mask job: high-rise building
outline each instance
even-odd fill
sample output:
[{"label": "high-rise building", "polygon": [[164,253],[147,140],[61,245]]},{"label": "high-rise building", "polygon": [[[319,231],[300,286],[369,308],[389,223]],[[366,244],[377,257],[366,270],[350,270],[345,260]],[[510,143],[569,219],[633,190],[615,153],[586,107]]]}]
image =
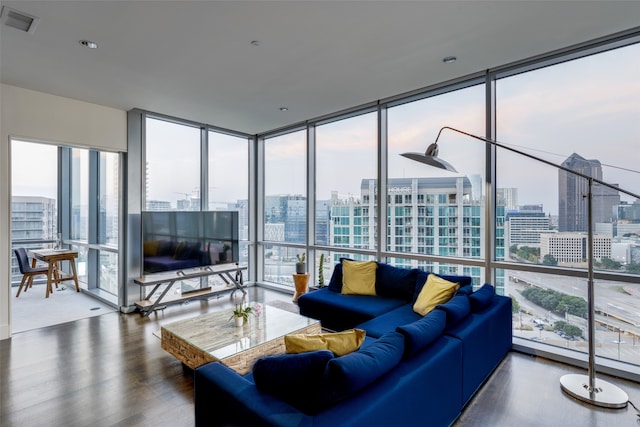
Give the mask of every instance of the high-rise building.
[{"label": "high-rise building", "polygon": [[544,233],[551,233],[549,217],[544,212],[536,210],[520,210],[507,212],[505,228],[506,228],[507,246],[518,245],[522,245],[534,247],[539,247],[540,243],[540,235]]},{"label": "high-rise building", "polygon": [[[559,232],[588,232],[588,183],[586,179],[566,171],[559,169]],[[611,223],[613,207],[620,203],[619,193],[613,189],[594,183],[592,189],[592,227],[597,223]],[[588,160],[574,153],[563,162],[562,166],[595,179],[602,180],[602,166],[598,160]]]},{"label": "high-rise building", "polygon": [[518,209],[518,188],[496,188],[496,196],[497,204],[504,207],[506,211],[512,211]]},{"label": "high-rise building", "polygon": [[[544,234],[540,236],[541,244],[540,256],[543,258],[547,255],[553,256],[559,263],[574,264],[586,263],[588,257],[590,256],[587,242],[588,236],[583,233],[577,233],[563,232],[554,234]],[[593,235],[593,259],[600,260],[603,258],[611,258],[612,239],[610,236],[598,235]]]},{"label": "high-rise building", "polygon": [[[484,231],[482,224],[483,200],[474,198],[471,181],[466,177],[440,178],[397,178],[388,180],[387,207],[387,230],[384,249],[392,252],[475,258],[482,258]],[[339,198],[336,193],[331,201],[330,239],[333,246],[361,249],[376,249],[378,231],[376,227],[377,196],[377,180],[363,179],[361,185],[361,197]],[[442,274],[456,274],[472,276],[478,285],[482,279],[480,269],[474,267],[454,266],[399,258],[394,259],[394,264],[401,267],[416,267]],[[496,280],[498,292],[503,292],[503,280]],[[499,253],[504,253],[504,242],[498,242]],[[504,216],[504,209],[500,208],[500,216]],[[502,228],[503,221],[499,221],[497,227]]]},{"label": "high-rise building", "polygon": [[[43,246],[42,240],[54,240],[57,235],[57,217],[56,200],[44,197],[16,196],[12,196],[11,221],[11,241],[14,246],[29,247],[29,241],[36,241],[39,247]],[[11,262],[11,270],[12,282],[20,282],[20,274],[16,259],[12,255]]]}]

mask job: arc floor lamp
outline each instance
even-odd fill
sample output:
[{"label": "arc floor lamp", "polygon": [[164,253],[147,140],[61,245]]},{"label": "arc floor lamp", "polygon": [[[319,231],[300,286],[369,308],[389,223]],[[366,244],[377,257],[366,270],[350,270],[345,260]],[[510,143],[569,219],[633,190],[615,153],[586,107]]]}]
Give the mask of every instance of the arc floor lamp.
[{"label": "arc floor lamp", "polygon": [[588,375],[570,374],[560,377],[560,384],[563,391],[579,400],[593,405],[610,408],[625,408],[628,402],[628,395],[618,387],[606,381],[596,379],[595,362],[595,317],[594,294],[594,270],[592,254],[593,246],[592,213],[592,199],[594,183],[607,187],[639,199],[640,195],[638,195],[602,181],[560,165],[518,150],[491,139],[472,134],[449,126],[441,128],[434,143],[429,146],[424,154],[413,152],[400,154],[412,160],[452,172],[458,172],[451,164],[437,157],[438,153],[438,141],[443,131],[447,129],[504,149],[567,172],[587,180],[588,184],[588,191],[586,195],[588,203],[588,234],[587,238],[588,256],[588,284]]}]

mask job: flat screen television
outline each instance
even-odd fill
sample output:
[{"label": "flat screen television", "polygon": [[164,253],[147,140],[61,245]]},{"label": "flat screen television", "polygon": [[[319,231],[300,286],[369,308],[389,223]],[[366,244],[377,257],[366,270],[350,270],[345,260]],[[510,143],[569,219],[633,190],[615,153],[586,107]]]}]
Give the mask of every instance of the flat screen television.
[{"label": "flat screen television", "polygon": [[143,268],[145,273],[180,270],[190,268],[223,263],[238,262],[239,258],[238,217],[238,212],[230,211],[199,211],[195,212],[187,211],[142,211]]}]

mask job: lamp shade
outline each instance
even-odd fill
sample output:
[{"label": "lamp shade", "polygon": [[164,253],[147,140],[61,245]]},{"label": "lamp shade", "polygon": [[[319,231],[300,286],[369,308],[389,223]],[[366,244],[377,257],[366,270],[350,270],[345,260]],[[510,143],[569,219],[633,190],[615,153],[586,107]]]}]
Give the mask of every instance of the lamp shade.
[{"label": "lamp shade", "polygon": [[457,170],[449,163],[442,159],[438,157],[416,152],[409,152],[407,153],[402,153],[401,156],[408,158],[412,160],[445,170],[453,172],[457,172]]}]

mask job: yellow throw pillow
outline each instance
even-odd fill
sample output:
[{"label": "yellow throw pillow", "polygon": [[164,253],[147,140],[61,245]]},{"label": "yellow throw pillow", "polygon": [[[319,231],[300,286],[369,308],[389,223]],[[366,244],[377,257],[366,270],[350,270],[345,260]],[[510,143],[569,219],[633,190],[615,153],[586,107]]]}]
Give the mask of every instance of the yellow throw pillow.
[{"label": "yellow throw pillow", "polygon": [[451,299],[459,287],[458,283],[451,282],[433,274],[429,274],[426,282],[419,294],[413,306],[413,311],[423,316],[424,316],[434,309],[436,305],[444,303]]},{"label": "yellow throw pillow", "polygon": [[369,261],[365,262],[357,261],[342,260],[343,276],[343,284],[341,293],[347,295],[368,295],[375,296],[376,294],[375,286],[377,265],[375,261]]},{"label": "yellow throw pillow", "polygon": [[330,350],[337,356],[341,356],[355,351],[359,349],[363,342],[366,334],[364,330],[358,329],[354,329],[345,331],[333,333],[319,334],[291,334],[284,337],[286,353],[290,354],[294,354],[320,350]]},{"label": "yellow throw pillow", "polygon": [[160,242],[158,241],[148,241],[143,243],[143,254],[146,256],[157,256],[158,249]]}]

